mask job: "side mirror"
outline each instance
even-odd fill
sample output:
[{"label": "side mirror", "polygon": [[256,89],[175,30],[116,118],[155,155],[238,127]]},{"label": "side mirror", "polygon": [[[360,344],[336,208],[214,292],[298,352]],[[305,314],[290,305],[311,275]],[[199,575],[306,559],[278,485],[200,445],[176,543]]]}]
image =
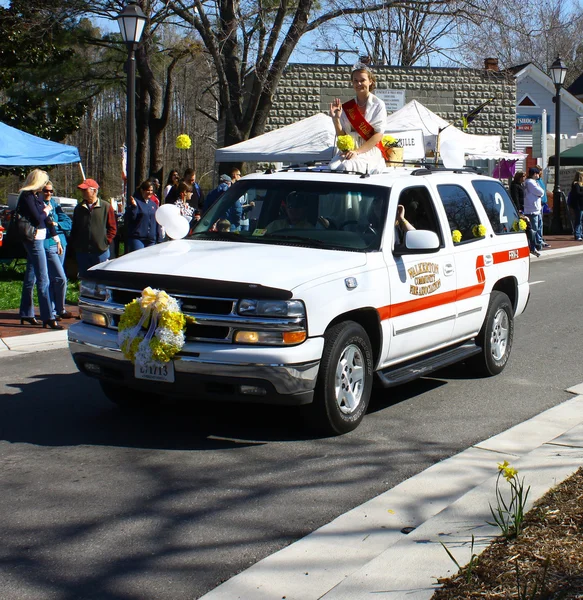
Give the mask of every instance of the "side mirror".
[{"label": "side mirror", "polygon": [[440,242],[436,233],[428,230],[413,230],[405,233],[403,243],[395,246],[394,253],[395,255],[418,254],[437,252],[440,248]]}]

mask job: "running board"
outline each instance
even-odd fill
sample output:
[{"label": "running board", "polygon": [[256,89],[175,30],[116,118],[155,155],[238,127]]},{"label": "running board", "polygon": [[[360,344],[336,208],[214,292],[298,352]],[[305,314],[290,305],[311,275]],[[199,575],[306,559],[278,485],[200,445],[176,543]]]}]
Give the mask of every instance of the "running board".
[{"label": "running board", "polygon": [[387,388],[402,384],[419,378],[427,375],[437,370],[449,365],[460,362],[480,353],[483,349],[476,345],[473,340],[462,345],[448,348],[433,353],[427,356],[405,363],[386,368],[381,371],[377,371],[376,374],[382,386]]}]

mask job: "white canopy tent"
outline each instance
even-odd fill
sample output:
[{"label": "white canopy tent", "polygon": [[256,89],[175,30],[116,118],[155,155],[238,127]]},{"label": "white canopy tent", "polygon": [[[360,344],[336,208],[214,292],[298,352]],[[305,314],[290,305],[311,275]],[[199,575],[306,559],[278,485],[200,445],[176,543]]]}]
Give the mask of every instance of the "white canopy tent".
[{"label": "white canopy tent", "polygon": [[[304,163],[312,161],[330,161],[335,153],[335,133],[332,121],[328,115],[319,113],[292,124],[231,146],[220,148],[215,151],[215,161],[220,162],[263,162]],[[387,132],[422,131],[426,145],[434,149],[438,134],[440,135],[440,153],[446,165],[450,162],[464,162],[466,158],[481,159],[514,159],[523,156],[500,151],[500,136],[488,136],[468,134],[458,129],[415,100],[413,100],[388,117]]]},{"label": "white canopy tent", "polygon": [[335,153],[335,131],[331,118],[323,113],[319,113],[278,129],[228,147],[220,148],[215,151],[215,161],[220,162],[269,162],[302,163],[313,161],[326,161],[331,160]]},{"label": "white canopy tent", "polygon": [[501,150],[501,142],[499,134],[493,136],[469,134],[458,129],[414,99],[397,111],[388,116],[387,125],[387,130],[410,130],[419,129],[423,131],[427,149],[436,150],[437,136],[440,135],[440,147],[442,151],[449,146],[455,146],[467,159],[520,159],[522,155],[508,153]]}]

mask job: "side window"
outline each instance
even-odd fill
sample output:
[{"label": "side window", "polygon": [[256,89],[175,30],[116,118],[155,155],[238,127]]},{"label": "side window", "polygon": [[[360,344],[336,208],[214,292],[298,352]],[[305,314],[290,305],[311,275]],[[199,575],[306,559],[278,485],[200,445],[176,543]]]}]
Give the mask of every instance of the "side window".
[{"label": "side window", "polygon": [[516,208],[506,190],[499,182],[493,181],[474,180],[472,184],[486,212],[493,229],[497,235],[519,232],[519,216]]},{"label": "side window", "polygon": [[405,210],[405,218],[417,229],[429,230],[436,233],[443,247],[443,236],[436,213],[434,202],[428,189],[422,186],[417,186],[404,189],[400,194],[398,204],[404,206]]},{"label": "side window", "polygon": [[483,237],[480,230],[480,219],[473,203],[467,192],[461,186],[447,184],[449,185],[438,185],[437,188],[443,204],[448,220],[450,228],[450,234],[455,245],[470,242]]}]

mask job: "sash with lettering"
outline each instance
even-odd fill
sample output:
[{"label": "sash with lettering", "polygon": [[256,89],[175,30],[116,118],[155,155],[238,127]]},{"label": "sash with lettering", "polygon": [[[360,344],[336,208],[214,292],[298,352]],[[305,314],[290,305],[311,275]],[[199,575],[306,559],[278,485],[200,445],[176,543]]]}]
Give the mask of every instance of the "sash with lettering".
[{"label": "sash with lettering", "polygon": [[[366,120],[363,115],[358,109],[357,102],[353,99],[343,103],[342,107],[346,114],[346,115],[354,130],[366,141],[372,137],[375,133],[374,129]],[[381,140],[376,145],[379,149],[385,161],[389,161],[389,157],[386,149],[383,145]]]}]

